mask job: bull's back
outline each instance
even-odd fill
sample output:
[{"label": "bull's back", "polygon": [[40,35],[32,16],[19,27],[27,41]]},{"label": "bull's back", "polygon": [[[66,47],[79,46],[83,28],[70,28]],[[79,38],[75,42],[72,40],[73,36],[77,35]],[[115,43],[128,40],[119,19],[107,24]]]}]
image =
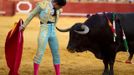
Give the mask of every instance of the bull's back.
[{"label": "bull's back", "polygon": [[120,25],[122,26],[127,37],[127,39],[132,40],[134,41],[134,13],[123,13],[119,14],[119,12],[117,15],[120,21]]}]

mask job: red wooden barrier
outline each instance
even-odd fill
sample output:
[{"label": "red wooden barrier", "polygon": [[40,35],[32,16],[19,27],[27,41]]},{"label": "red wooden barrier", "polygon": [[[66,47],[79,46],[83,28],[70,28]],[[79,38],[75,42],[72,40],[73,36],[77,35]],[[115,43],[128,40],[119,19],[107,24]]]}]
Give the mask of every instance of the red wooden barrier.
[{"label": "red wooden barrier", "polygon": [[0,3],[0,15],[13,16],[15,13],[15,3],[12,1],[5,0],[1,0]]},{"label": "red wooden barrier", "polygon": [[[127,4],[129,3],[124,4],[114,3],[116,4],[112,3],[67,3],[67,4],[63,9],[63,13],[70,13],[77,14],[75,13],[85,14],[89,13],[104,12],[134,12],[134,4]],[[4,9],[6,12],[5,16],[6,15],[14,15],[16,11],[16,6],[18,2],[15,2],[11,1],[13,2],[6,1],[4,8]],[[23,9],[28,9],[27,5],[23,5],[25,6],[20,6],[20,9],[25,10]],[[37,2],[32,2],[30,3],[34,6],[31,8],[34,8],[36,3]]]},{"label": "red wooden barrier", "polygon": [[64,12],[69,13],[89,13],[104,12],[134,12],[134,4],[119,4],[115,3],[117,4],[109,3],[68,3],[64,8]]}]

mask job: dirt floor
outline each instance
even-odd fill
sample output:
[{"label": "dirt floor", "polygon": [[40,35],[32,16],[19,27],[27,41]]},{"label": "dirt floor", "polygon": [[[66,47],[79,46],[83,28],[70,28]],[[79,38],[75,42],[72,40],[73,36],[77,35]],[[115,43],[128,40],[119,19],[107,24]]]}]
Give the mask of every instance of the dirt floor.
[{"label": "dirt floor", "polygon": [[[66,49],[69,37],[67,36],[70,34],[66,33],[61,33],[57,31],[57,34],[59,42],[60,49],[61,63],[61,75],[101,75],[103,71],[103,64],[101,60],[95,58],[93,54],[91,52],[73,53],[73,54],[68,52]],[[33,58],[36,52],[37,46],[37,38],[39,31],[39,21],[37,17],[33,19],[24,32],[24,46],[22,60],[19,72],[20,74],[21,75],[33,75]],[[4,47],[6,36],[8,32],[13,26],[14,22],[18,21],[21,18],[25,20],[27,15],[17,14],[15,16],[11,17],[6,17],[0,16],[0,75],[8,75],[8,72],[9,70],[6,63],[5,58],[4,51]],[[49,46],[47,46],[45,54],[42,61],[40,65],[39,75],[55,75],[54,69],[53,67],[51,51],[50,52]],[[134,64],[126,64],[122,62],[118,62],[116,61],[114,67],[115,75],[134,75]],[[88,18],[80,17],[61,17],[59,22],[58,22],[57,26],[61,28],[66,28],[72,26],[74,23],[79,22],[83,22]],[[116,60],[117,60],[124,61],[127,59],[128,55],[128,53],[124,52],[119,52],[117,55]],[[134,58],[133,61],[134,63]]]}]

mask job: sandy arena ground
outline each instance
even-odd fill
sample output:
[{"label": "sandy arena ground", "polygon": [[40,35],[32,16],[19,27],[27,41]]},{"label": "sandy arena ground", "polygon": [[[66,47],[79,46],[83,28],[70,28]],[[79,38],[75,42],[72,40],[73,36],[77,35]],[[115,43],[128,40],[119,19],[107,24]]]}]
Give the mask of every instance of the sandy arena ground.
[{"label": "sandy arena ground", "polygon": [[[67,36],[70,34],[66,33],[61,33],[57,31],[57,34],[59,42],[60,47],[61,65],[61,75],[101,75],[103,71],[103,64],[101,60],[95,58],[93,54],[91,52],[75,53],[69,53],[66,49],[69,37]],[[33,75],[33,58],[36,52],[37,46],[37,39],[39,28],[39,22],[38,18],[34,18],[28,26],[24,32],[24,47],[23,51],[22,62],[20,68],[20,75]],[[25,20],[27,15],[18,14],[12,17],[6,17],[0,16],[0,75],[8,75],[8,72],[9,70],[6,64],[4,52],[4,47],[6,36],[8,32],[13,26],[14,22],[18,21],[21,18]],[[51,51],[50,52],[49,45],[46,49],[46,51],[40,66],[39,75],[55,75],[54,69],[53,67]],[[134,64],[127,64],[120,62],[115,62],[114,71],[115,71],[115,75],[134,75]],[[61,17],[60,20],[60,22],[58,22],[57,26],[61,28],[66,28],[71,26],[75,23],[78,22],[82,22],[86,20],[86,18],[78,17]],[[119,60],[124,61],[127,59],[128,55],[128,54],[124,52],[121,52],[117,54],[116,60]],[[134,58],[133,61],[134,63]]]}]

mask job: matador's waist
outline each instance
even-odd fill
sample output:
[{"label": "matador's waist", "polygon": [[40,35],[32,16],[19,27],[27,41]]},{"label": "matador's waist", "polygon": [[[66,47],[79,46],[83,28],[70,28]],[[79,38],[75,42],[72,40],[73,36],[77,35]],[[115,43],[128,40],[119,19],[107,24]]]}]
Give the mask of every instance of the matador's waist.
[{"label": "matador's waist", "polygon": [[[50,24],[55,23],[55,22],[48,21],[47,24]],[[44,24],[44,23],[40,21],[40,24]]]}]

